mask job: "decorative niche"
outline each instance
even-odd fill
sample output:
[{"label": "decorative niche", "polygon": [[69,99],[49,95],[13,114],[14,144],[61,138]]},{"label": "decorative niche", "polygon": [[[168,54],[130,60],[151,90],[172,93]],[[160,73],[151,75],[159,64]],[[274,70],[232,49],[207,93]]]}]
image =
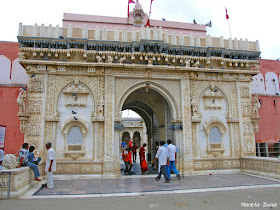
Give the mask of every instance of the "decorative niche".
[{"label": "decorative niche", "polygon": [[225,134],[227,131],[226,127],[221,120],[215,117],[210,117],[212,118],[207,119],[204,124],[205,134],[206,132],[207,146],[207,152],[208,154],[212,154],[215,158],[216,157],[223,154],[225,150],[224,147],[224,138]]},{"label": "decorative niche", "polygon": [[87,98],[89,93],[87,89],[80,84],[79,80],[75,79],[74,84],[70,86],[64,91],[65,101],[65,105],[66,107],[70,106],[73,107],[75,106],[82,107],[80,106],[85,107],[87,106]]},{"label": "decorative niche", "polygon": [[79,120],[78,121],[72,116],[66,121],[62,124],[62,133],[64,137],[64,155],[69,157],[75,160],[76,159],[80,157],[85,155],[86,151],[85,150],[85,140],[88,129],[88,125],[87,124],[80,116],[76,115]]},{"label": "decorative niche", "polygon": [[205,110],[210,109],[210,110],[215,109],[215,110],[217,109],[221,110],[222,109],[223,101],[223,96],[217,88],[211,86],[205,93],[203,97],[204,99]]}]

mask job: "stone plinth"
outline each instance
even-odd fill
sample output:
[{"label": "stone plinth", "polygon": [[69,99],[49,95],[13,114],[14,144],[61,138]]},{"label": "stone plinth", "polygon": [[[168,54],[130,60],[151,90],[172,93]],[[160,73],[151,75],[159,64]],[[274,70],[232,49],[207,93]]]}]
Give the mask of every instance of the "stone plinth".
[{"label": "stone plinth", "polygon": [[[28,167],[20,167],[22,168],[10,169],[5,169],[0,172],[11,172],[10,193],[10,198],[13,199],[19,198],[22,195],[39,182],[35,181],[34,180],[34,174],[32,170]],[[0,184],[3,184],[3,186],[7,186],[8,180],[8,174],[4,174],[6,175],[0,173]],[[4,192],[8,189],[4,187],[3,192]],[[3,196],[6,196],[6,192],[5,194],[3,193]]]}]

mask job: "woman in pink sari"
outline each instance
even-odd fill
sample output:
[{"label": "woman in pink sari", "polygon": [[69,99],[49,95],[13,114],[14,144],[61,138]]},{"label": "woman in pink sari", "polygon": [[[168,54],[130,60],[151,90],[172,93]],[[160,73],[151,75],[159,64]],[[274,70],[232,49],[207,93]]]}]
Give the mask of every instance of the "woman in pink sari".
[{"label": "woman in pink sari", "polygon": [[140,147],[139,155],[140,163],[142,174],[145,174],[148,170],[147,163],[145,159],[145,148],[147,145],[145,142],[141,148]]}]

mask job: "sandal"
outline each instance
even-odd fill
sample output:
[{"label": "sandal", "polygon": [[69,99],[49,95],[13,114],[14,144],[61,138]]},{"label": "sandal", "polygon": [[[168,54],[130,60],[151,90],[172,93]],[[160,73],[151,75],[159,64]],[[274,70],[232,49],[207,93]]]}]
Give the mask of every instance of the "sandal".
[{"label": "sandal", "polygon": [[170,181],[166,181],[163,183],[170,183]]},{"label": "sandal", "polygon": [[159,181],[161,179],[155,178],[156,181]]}]

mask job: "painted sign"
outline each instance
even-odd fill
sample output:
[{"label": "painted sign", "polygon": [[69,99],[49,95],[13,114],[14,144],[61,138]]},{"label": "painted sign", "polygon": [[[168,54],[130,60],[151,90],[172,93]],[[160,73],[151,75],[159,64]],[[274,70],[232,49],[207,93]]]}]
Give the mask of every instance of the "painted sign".
[{"label": "painted sign", "polygon": [[4,148],[5,138],[6,126],[1,126],[0,124],[0,148]]}]

